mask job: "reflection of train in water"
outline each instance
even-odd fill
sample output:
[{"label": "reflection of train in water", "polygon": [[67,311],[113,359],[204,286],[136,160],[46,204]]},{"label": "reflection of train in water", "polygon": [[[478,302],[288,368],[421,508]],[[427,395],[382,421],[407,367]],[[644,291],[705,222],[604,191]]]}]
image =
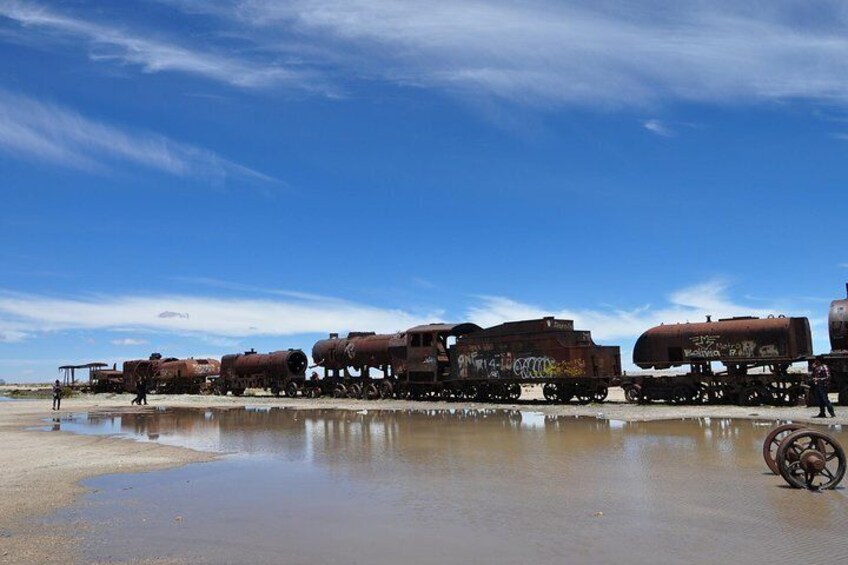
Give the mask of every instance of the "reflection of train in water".
[{"label": "reflection of train in water", "polygon": [[[301,350],[226,355],[220,364],[214,360],[155,359],[125,362],[121,383],[126,390],[132,390],[139,378],[148,379],[162,392],[198,392],[208,376],[214,393],[241,395],[246,388],[263,388],[277,395],[318,397],[324,395],[359,398],[466,399],[481,401],[515,401],[521,396],[522,385],[539,384],[547,402],[588,402],[605,400],[609,386],[621,386],[630,402],[661,400],[674,403],[796,404],[804,398],[804,373],[789,371],[793,363],[810,361],[813,351],[809,320],[779,316],[764,318],[744,317],[655,326],[642,334],[633,348],[633,363],[650,374],[622,375],[619,347],[595,345],[588,330],[575,330],[573,321],[551,318],[511,322],[485,329],[471,323],[422,325],[394,334],[351,332],[345,338],[334,334],[314,344],[312,356],[317,371],[307,378],[307,357]],[[832,371],[831,390],[839,393],[840,404],[848,404],[848,298],[832,302],[829,320],[831,352],[823,356]],[[656,372],[687,366],[686,373]],[[102,373],[116,382],[115,376]]]}]

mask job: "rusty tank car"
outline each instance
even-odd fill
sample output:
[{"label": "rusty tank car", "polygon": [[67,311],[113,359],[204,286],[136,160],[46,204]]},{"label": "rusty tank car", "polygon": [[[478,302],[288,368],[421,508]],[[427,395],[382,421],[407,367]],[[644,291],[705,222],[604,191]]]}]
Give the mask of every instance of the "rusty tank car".
[{"label": "rusty tank car", "polygon": [[[848,405],[848,298],[833,300],[829,308],[828,324],[831,352],[822,355],[823,360],[828,367],[831,375],[830,391],[838,393],[839,405]],[[848,285],[846,285],[846,293],[848,293]]]},{"label": "rusty tank car", "polygon": [[[351,332],[344,338],[339,338],[338,334],[332,332],[328,338],[315,343],[312,350],[312,357],[316,367],[322,367],[324,374],[322,380],[310,379],[306,392],[310,396],[318,396],[331,393],[334,397],[367,398],[371,399],[392,397],[394,390],[394,383],[389,345],[394,336],[390,334],[377,334],[373,332]],[[371,369],[377,369],[383,372],[383,379],[371,379]]]},{"label": "rusty tank car", "polygon": [[573,321],[547,317],[540,319],[510,322],[462,336],[451,350],[452,375],[449,389],[466,398],[505,400],[516,400],[520,397],[522,384],[542,384],[545,398],[551,402],[567,402],[574,399],[583,404],[606,399],[609,387],[621,376],[620,348],[616,346],[600,346],[595,344],[589,331],[575,330]]},{"label": "rusty tank car", "polygon": [[258,388],[271,391],[277,397],[283,392],[290,397],[295,397],[304,386],[308,361],[306,356],[299,348],[261,354],[252,350],[239,354],[223,355],[220,365],[220,375],[214,380],[213,391],[217,394],[225,394],[229,392],[236,396],[242,395],[247,388]]},{"label": "rusty tank car", "polygon": [[[774,404],[796,404],[803,396],[803,375],[787,371],[793,363],[804,360],[812,353],[812,341],[808,318],[778,317],[736,317],[713,321],[708,317],[706,322],[662,325],[647,330],[636,342],[633,353],[633,363],[643,369],[665,369],[688,366],[690,371],[686,374],[661,376],[649,375],[626,379],[623,385],[627,398],[632,401],[666,400],[675,403],[704,402],[727,402],[745,405]],[[714,361],[726,367],[723,371],[713,372]]]},{"label": "rusty tank car", "polygon": [[154,383],[157,393],[189,393],[194,394],[200,392],[207,380],[216,376],[220,373],[220,362],[215,359],[192,358],[182,359],[169,358],[161,361],[157,368]]}]

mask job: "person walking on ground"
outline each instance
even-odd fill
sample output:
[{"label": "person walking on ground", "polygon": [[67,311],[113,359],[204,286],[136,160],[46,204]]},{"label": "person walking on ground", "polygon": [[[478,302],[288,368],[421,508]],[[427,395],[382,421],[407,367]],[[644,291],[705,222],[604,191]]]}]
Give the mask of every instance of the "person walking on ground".
[{"label": "person walking on ground", "polygon": [[139,406],[143,403],[147,406],[146,395],[146,383],[144,379],[140,379],[137,383],[136,397],[131,401],[131,404],[138,404]]},{"label": "person walking on ground", "polygon": [[52,388],[53,410],[60,410],[61,398],[62,392],[62,388],[59,380],[57,379],[54,384]]},{"label": "person walking on ground", "polygon": [[825,409],[829,414],[831,418],[835,417],[835,413],[834,408],[828,397],[828,392],[830,377],[829,369],[823,361],[823,357],[819,356],[814,360],[811,378],[811,382],[814,398],[819,408],[819,414],[814,418],[826,418]]}]

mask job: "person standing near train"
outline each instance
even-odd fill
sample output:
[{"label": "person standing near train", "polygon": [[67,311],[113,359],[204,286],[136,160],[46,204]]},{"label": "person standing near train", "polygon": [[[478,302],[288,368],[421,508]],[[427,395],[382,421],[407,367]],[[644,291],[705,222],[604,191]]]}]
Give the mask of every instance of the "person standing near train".
[{"label": "person standing near train", "polygon": [[53,406],[52,410],[60,410],[62,391],[61,382],[57,379],[54,384],[52,388]]},{"label": "person standing near train", "polygon": [[823,361],[823,357],[818,355],[813,364],[811,379],[811,384],[814,398],[819,408],[819,414],[813,418],[826,418],[825,409],[829,413],[830,417],[835,417],[835,411],[833,406],[828,397],[828,393],[830,378],[830,372],[828,367]]}]

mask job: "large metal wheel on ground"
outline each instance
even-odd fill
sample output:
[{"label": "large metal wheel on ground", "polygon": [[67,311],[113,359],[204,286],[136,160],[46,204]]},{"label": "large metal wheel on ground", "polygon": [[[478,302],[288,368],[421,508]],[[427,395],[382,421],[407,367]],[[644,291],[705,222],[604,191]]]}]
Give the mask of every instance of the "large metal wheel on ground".
[{"label": "large metal wheel on ground", "polygon": [[291,380],[285,387],[285,393],[287,397],[292,398],[296,397],[299,389],[297,383]]},{"label": "large metal wheel on ground", "polygon": [[793,487],[815,490],[834,489],[844,477],[846,470],[846,457],[843,448],[834,437],[822,432],[806,429],[802,429],[789,434],[781,443],[778,449],[776,458],[781,476]]},{"label": "large metal wheel on ground", "polygon": [[775,474],[780,474],[776,458],[778,449],[783,440],[790,434],[794,432],[806,428],[803,425],[790,423],[779,426],[771,430],[764,440],[762,451],[764,459],[769,469]]}]

